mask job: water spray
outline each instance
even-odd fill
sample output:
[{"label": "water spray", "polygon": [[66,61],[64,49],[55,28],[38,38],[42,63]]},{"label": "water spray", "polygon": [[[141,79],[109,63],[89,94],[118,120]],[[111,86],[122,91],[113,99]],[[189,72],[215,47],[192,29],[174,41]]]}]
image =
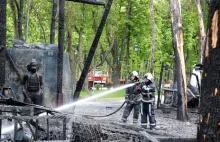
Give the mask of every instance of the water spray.
[{"label": "water spray", "polygon": [[[105,92],[103,92],[93,96],[85,98],[86,99],[77,100],[79,101],[71,103],[55,108],[55,111],[62,111],[74,106],[78,104],[78,105],[81,104],[82,104],[88,101],[94,100],[94,99],[102,97],[114,92],[121,90],[134,85],[136,83],[131,83],[133,84],[129,84],[122,86],[118,87],[114,89],[109,90]],[[8,127],[2,129],[2,134],[5,134],[10,132],[14,130],[14,125],[12,125]],[[45,113],[44,113],[38,116],[43,116],[47,114]]]},{"label": "water spray", "polygon": [[56,111],[62,111],[68,108],[78,104],[82,104],[88,101],[93,100],[97,98],[99,98],[103,96],[105,96],[111,93],[121,90],[134,85],[136,83],[131,83],[133,84],[128,84],[114,89],[104,92],[98,94],[84,99],[79,100],[76,102],[75,102],[61,106],[62,107],[55,108]]}]

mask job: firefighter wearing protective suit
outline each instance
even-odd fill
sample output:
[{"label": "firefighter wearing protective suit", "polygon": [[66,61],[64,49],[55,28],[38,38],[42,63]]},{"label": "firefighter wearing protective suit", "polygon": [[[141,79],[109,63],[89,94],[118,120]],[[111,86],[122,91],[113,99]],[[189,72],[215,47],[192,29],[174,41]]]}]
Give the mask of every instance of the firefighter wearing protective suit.
[{"label": "firefighter wearing protective suit", "polygon": [[141,124],[142,128],[147,128],[148,118],[149,116],[150,128],[150,129],[154,129],[156,127],[156,123],[154,110],[155,94],[155,83],[153,81],[153,77],[151,73],[148,73],[144,75],[144,82],[142,83],[141,84],[142,104],[141,102]]},{"label": "firefighter wearing protective suit", "polygon": [[133,118],[133,123],[137,123],[138,121],[139,114],[140,110],[141,97],[140,92],[140,86],[138,86],[139,78],[138,73],[135,71],[133,71],[131,77],[131,81],[128,83],[136,83],[136,84],[130,87],[126,88],[126,92],[125,99],[127,102],[127,104],[124,110],[122,118],[122,122],[126,122],[128,117],[130,114],[132,110],[133,109],[134,109]]},{"label": "firefighter wearing protective suit", "polygon": [[43,85],[42,77],[41,75],[37,73],[38,69],[38,64],[35,59],[31,59],[33,60],[27,65],[27,68],[28,72],[24,75],[23,80],[23,86],[24,102],[29,103],[33,103],[38,105],[42,105],[43,91],[42,93]]}]

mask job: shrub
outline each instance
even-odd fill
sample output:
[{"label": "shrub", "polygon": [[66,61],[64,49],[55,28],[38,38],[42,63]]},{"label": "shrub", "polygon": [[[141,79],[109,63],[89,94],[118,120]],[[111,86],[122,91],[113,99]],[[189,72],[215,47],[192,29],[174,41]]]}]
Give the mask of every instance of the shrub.
[{"label": "shrub", "polygon": [[96,91],[97,89],[98,91],[101,87],[101,84],[95,84]]},{"label": "shrub", "polygon": [[111,88],[113,84],[110,82],[108,82],[104,85],[109,89]]}]

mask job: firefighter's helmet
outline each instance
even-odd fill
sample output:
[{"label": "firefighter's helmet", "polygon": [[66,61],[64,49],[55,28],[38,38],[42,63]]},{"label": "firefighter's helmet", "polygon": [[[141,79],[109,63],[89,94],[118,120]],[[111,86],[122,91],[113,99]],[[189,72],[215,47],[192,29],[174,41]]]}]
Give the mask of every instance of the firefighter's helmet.
[{"label": "firefighter's helmet", "polygon": [[144,75],[144,79],[147,79],[151,81],[153,80],[153,75],[151,73],[147,73]]},{"label": "firefighter's helmet", "polygon": [[133,71],[132,73],[133,77],[134,75],[138,80],[139,76],[137,71]]}]

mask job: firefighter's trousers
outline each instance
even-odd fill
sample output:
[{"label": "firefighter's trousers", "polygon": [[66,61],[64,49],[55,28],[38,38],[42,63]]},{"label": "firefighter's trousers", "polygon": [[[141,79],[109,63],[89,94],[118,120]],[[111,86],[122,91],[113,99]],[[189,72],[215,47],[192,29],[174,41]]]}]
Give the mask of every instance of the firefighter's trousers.
[{"label": "firefighter's trousers", "polygon": [[141,126],[146,127],[148,122],[148,118],[149,116],[150,127],[152,128],[156,127],[156,123],[154,109],[155,109],[154,106],[154,102],[142,102],[141,107]]},{"label": "firefighter's trousers", "polygon": [[125,108],[123,113],[122,120],[126,121],[128,116],[129,116],[132,110],[133,109],[134,109],[133,116],[133,123],[137,123],[139,115],[140,109],[140,103],[132,103],[128,102]]}]

